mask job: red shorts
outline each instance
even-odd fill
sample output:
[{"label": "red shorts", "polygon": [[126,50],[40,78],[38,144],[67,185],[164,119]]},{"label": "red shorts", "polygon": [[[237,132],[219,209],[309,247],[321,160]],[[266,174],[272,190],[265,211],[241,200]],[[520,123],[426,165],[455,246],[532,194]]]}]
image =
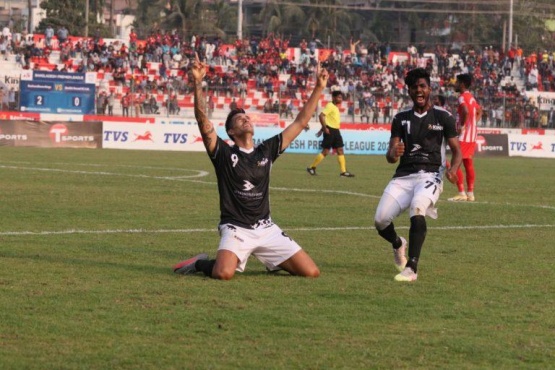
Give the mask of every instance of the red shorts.
[{"label": "red shorts", "polygon": [[472,159],[474,155],[476,146],[476,143],[465,142],[461,142],[460,145],[463,159]]}]

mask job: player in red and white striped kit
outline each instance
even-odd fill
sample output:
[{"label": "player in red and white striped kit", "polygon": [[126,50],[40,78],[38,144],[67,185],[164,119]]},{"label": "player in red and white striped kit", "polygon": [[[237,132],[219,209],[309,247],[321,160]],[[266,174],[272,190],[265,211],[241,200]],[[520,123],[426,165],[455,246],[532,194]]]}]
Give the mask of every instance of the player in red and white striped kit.
[{"label": "player in red and white striped kit", "polygon": [[457,111],[458,114],[457,127],[459,131],[459,140],[463,158],[463,163],[465,170],[467,187],[465,192],[463,171],[459,168],[457,172],[457,185],[459,194],[447,200],[452,201],[475,201],[474,191],[475,177],[475,171],[473,161],[475,151],[477,134],[477,124],[481,118],[482,110],[479,104],[469,90],[472,83],[472,78],[470,74],[459,74],[456,78],[455,90],[460,93]]}]

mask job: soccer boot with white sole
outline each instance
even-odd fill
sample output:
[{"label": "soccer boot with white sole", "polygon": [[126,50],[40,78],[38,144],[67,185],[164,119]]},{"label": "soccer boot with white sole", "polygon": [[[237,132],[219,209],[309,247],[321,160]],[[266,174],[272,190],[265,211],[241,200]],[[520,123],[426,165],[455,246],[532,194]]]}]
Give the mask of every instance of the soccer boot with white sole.
[{"label": "soccer boot with white sole", "polygon": [[395,276],[394,280],[400,282],[409,282],[416,281],[417,279],[417,273],[416,273],[409,267],[405,267],[403,271]]},{"label": "soccer boot with white sole", "polygon": [[451,198],[448,198],[448,201],[455,202],[463,202],[468,200],[468,196],[466,195],[461,194],[457,194],[457,195]]},{"label": "soccer boot with white sole", "polygon": [[340,177],[354,177],[356,176],[352,173],[348,172],[342,172],[341,174],[340,172]]},{"label": "soccer boot with white sole", "polygon": [[307,167],[306,171],[312,176],[315,176],[316,174],[316,168],[314,167]]}]

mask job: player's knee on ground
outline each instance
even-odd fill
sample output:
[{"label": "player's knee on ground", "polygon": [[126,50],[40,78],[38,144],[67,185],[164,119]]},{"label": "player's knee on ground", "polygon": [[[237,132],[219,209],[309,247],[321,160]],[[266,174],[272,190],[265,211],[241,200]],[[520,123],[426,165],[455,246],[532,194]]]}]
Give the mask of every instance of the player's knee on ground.
[{"label": "player's knee on ground", "polygon": [[314,266],[315,267],[306,270],[302,276],[307,277],[316,278],[320,276],[320,271],[318,267]]},{"label": "player's knee on ground", "polygon": [[233,277],[235,273],[235,269],[225,268],[214,268],[212,272],[212,278],[222,280],[229,280]]}]

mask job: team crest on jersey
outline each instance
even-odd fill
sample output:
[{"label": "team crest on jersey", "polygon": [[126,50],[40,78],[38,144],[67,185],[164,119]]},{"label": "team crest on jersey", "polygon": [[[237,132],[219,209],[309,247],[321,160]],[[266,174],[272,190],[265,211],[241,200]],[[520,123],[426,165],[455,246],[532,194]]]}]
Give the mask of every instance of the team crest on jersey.
[{"label": "team crest on jersey", "polygon": [[255,186],[253,184],[246,180],[244,180],[244,186],[243,184],[244,188],[242,188],[246,191],[248,191],[252,190]]},{"label": "team crest on jersey", "polygon": [[441,125],[433,124],[429,124],[428,126],[428,130],[437,131],[443,131],[443,126]]},{"label": "team crest on jersey", "polygon": [[262,167],[267,165],[268,161],[268,158],[265,158],[263,159],[257,163],[258,167]]}]

